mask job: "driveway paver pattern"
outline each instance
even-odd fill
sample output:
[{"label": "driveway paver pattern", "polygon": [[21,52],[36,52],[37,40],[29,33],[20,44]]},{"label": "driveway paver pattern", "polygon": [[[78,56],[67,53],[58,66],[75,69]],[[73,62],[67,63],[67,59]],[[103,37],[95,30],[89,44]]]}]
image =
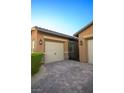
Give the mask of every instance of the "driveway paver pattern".
[{"label": "driveway paver pattern", "polygon": [[45,64],[44,67],[45,69],[44,74],[43,72],[41,76],[40,74],[40,79],[36,82],[33,84],[32,85],[32,90],[31,88],[32,93],[93,93],[93,65],[86,63],[81,63],[76,61],[70,60],[66,60],[64,61],[56,62],[48,64]]}]

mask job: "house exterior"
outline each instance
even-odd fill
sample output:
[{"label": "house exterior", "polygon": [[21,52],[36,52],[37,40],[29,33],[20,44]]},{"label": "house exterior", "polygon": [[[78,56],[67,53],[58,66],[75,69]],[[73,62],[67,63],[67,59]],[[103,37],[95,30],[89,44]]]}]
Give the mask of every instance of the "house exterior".
[{"label": "house exterior", "polygon": [[80,62],[89,63],[93,64],[93,22],[91,22],[84,27],[74,34],[74,36],[78,37],[78,42],[79,46],[78,44],[79,48],[79,58]]},{"label": "house exterior", "polygon": [[[32,27],[31,32],[31,51],[34,52],[40,52],[44,53],[44,59],[45,63],[49,63],[57,61],[66,60],[71,58],[70,53],[74,54],[78,52],[79,51],[75,51],[72,53],[69,48],[70,47],[70,43],[72,47],[72,44],[69,42],[74,42],[73,46],[74,45],[77,44],[78,47],[78,42],[76,37],[67,35],[53,31],[46,29],[35,26],[36,27]],[[78,55],[76,58],[78,59]]]}]

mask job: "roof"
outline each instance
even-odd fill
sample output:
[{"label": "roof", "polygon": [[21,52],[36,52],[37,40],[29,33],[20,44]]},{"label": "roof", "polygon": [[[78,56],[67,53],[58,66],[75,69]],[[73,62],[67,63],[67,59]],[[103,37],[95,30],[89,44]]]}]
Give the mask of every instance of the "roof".
[{"label": "roof", "polygon": [[74,36],[78,36],[78,34],[79,34],[83,31],[85,30],[92,25],[93,25],[93,21],[92,21],[89,23],[78,31],[78,32],[75,33]]},{"label": "roof", "polygon": [[36,29],[37,29],[37,30],[42,32],[45,33],[53,35],[62,37],[75,40],[77,39],[77,37],[64,34],[54,31],[43,28],[36,26],[32,27]]}]

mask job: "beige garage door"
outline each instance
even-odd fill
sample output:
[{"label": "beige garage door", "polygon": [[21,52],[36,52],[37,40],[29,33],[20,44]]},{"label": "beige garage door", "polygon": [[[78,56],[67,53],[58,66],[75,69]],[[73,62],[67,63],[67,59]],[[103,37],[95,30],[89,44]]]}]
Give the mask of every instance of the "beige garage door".
[{"label": "beige garage door", "polygon": [[91,39],[92,40],[88,40],[88,62],[92,64],[93,64],[93,40]]},{"label": "beige garage door", "polygon": [[46,41],[45,44],[45,63],[49,63],[59,61],[64,60],[64,48],[63,43],[56,42]]}]

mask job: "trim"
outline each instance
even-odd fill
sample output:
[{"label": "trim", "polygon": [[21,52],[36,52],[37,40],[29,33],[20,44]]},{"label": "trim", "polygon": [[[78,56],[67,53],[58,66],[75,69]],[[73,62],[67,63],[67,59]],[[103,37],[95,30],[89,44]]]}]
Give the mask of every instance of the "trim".
[{"label": "trim", "polygon": [[56,41],[65,42],[68,40],[64,40],[57,38],[47,36],[43,36],[44,39],[52,40]]},{"label": "trim", "polygon": [[70,52],[63,52],[67,54]]},{"label": "trim", "polygon": [[85,38],[89,38],[93,37],[93,34],[91,34],[89,35],[83,36],[84,40]]}]

